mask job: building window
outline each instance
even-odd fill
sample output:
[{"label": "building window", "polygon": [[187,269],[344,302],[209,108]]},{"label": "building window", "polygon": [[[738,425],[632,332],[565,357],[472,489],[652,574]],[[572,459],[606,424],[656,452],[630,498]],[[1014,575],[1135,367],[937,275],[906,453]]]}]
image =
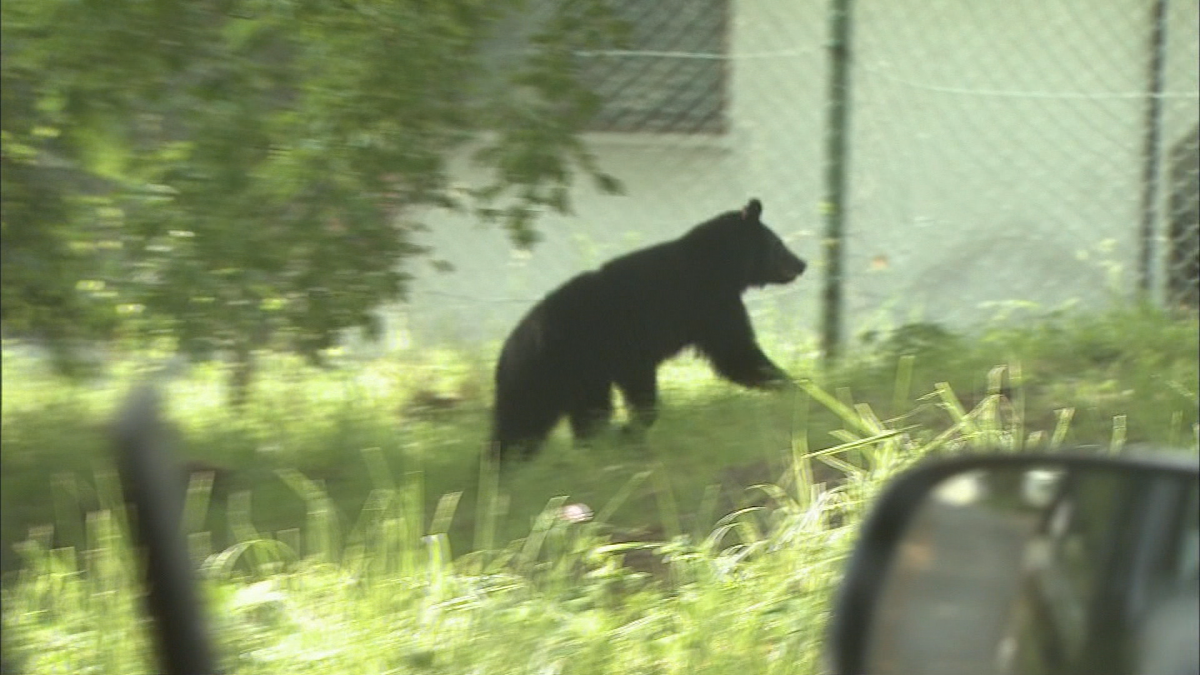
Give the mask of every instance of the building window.
[{"label": "building window", "polygon": [[591,131],[647,133],[691,133],[720,134],[727,130],[729,64],[728,59],[729,0],[611,0],[613,10],[630,28],[624,49],[580,54],[583,79],[603,100],[602,108],[590,126]]}]

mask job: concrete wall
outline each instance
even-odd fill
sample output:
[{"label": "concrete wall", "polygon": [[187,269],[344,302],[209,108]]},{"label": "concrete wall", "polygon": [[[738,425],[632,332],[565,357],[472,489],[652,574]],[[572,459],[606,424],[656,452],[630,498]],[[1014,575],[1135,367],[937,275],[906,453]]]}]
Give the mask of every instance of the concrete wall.
[{"label": "concrete wall", "polygon": [[[859,0],[855,4],[850,196],[847,225],[846,334],[925,319],[963,328],[995,316],[998,302],[1019,301],[1050,309],[1072,301],[1093,307],[1133,288],[1136,277],[1151,1],[1147,0]],[[750,195],[764,199],[764,220],[814,266],[806,277],[786,288],[752,292],[746,296],[759,329],[796,345],[811,340],[818,329],[822,184],[826,95],[826,3],[791,0],[733,1],[730,40],[730,132],[720,136],[591,135],[588,140],[602,167],[625,182],[628,194],[608,197],[581,183],[573,193],[575,216],[546,215],[539,223],[546,239],[528,256],[513,253],[501,231],[482,227],[463,214],[429,213],[429,243],[458,269],[445,275],[421,270],[409,304],[391,314],[391,345],[473,344],[502,338],[529,305],[570,276],[625,250],[667,238],[720,211],[739,207]],[[1197,115],[1198,4],[1192,0],[1171,0],[1163,142],[1185,132]],[[461,160],[454,175],[465,184],[482,178]]]}]

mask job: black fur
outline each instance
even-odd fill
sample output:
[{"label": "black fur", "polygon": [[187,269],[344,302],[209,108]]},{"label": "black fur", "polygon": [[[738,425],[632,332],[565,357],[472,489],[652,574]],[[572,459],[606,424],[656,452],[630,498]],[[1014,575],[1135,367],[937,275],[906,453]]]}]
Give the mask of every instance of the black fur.
[{"label": "black fur", "polygon": [[491,451],[495,457],[506,458],[518,447],[524,456],[532,455],[558,421],[567,415],[576,439],[586,439],[607,426],[612,414],[611,386],[617,386],[634,415],[629,430],[640,433],[653,424],[657,415],[657,366],[687,347],[694,347],[708,358],[720,376],[747,387],[765,388],[785,386],[791,381],[759,348],[741,295],[747,288],[792,282],[807,266],[761,221],[762,203],[753,198],[742,210],[727,212],[697,226],[679,238],[617,257],[597,269],[574,277],[540,301],[518,324],[504,344],[495,373],[496,394]]}]

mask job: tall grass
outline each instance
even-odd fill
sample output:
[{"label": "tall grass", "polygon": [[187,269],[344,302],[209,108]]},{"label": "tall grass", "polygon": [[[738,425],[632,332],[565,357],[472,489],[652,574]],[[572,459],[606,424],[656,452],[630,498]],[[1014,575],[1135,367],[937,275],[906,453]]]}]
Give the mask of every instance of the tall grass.
[{"label": "tall grass", "polygon": [[[855,520],[881,480],[932,449],[882,425],[866,407],[837,410],[860,434],[813,456],[798,447],[791,486],[760,485],[769,503],[728,514],[701,538],[678,533],[668,541],[610,543],[606,507],[590,522],[577,523],[561,517],[565,498],[550,499],[526,535],[500,550],[480,551],[453,562],[445,535],[457,497],[446,495],[440,512],[424,527],[421,475],[411,473],[398,482],[382,471],[351,531],[341,533],[327,493],[294,470],[280,470],[280,478],[305,502],[307,515],[299,532],[267,536],[250,525],[247,502],[238,497],[227,514],[239,543],[218,552],[201,552],[209,599],[220,618],[217,632],[231,672],[466,672],[691,673],[742,670],[769,673],[813,672],[817,667],[824,615]],[[4,595],[13,647],[31,672],[150,671],[138,627],[130,550],[119,526],[121,505],[112,503],[92,516],[86,557],[32,539],[21,546],[28,567]],[[869,469],[850,469],[846,485],[826,491],[811,483],[811,462],[844,455],[854,449],[877,459]],[[201,479],[189,490],[188,522],[210,497],[211,484]],[[649,550],[657,566],[640,572],[623,564],[625,555]],[[982,408],[965,414],[954,427],[964,429],[966,419],[991,420]],[[834,400],[811,383],[804,390],[820,402]],[[963,435],[1002,432],[985,422]],[[372,452],[364,459],[380,470],[380,456]]]},{"label": "tall grass", "polygon": [[[965,338],[930,331],[881,344],[837,372],[821,373],[812,362],[792,364],[802,386],[790,396],[755,396],[713,382],[702,365],[684,360],[664,369],[664,415],[648,441],[638,448],[605,442],[577,451],[560,435],[529,465],[497,475],[476,461],[486,430],[487,373],[480,363],[439,354],[330,372],[307,371],[288,359],[273,360],[254,407],[233,419],[221,407],[218,373],[201,368],[171,386],[172,416],[182,428],[185,454],[206,463],[193,477],[184,516],[229,672],[626,673],[818,673],[829,600],[858,520],[885,480],[923,456],[984,447],[1016,452],[1080,443],[1115,452],[1143,442],[1196,448],[1197,325],[1144,310],[1123,310],[1108,316],[1071,319]],[[111,409],[112,392],[55,382],[41,374],[3,392],[3,509],[6,541],[14,541],[24,569],[4,585],[5,646],[31,672],[150,672],[122,510],[97,424]],[[448,409],[415,406],[429,389],[456,402]]]}]

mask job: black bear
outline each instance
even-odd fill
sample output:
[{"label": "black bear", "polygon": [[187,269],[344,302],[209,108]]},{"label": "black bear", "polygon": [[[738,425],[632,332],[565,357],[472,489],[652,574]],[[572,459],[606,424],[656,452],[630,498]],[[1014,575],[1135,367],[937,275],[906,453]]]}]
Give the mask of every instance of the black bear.
[{"label": "black bear", "polygon": [[611,386],[619,388],[633,417],[627,431],[645,431],[657,417],[657,366],[690,345],[706,356],[720,376],[746,387],[778,388],[787,386],[791,379],[763,353],[757,343],[741,294],[750,287],[790,283],[807,267],[761,220],[762,203],[753,198],[742,210],[723,213],[691,229],[681,237],[617,257],[596,270],[581,273],[547,295],[526,314],[506,340],[495,371],[495,401],[491,449],[494,458],[505,459],[516,449],[525,457],[531,456],[562,416],[567,415],[576,440],[586,439],[605,427],[612,417]]}]

